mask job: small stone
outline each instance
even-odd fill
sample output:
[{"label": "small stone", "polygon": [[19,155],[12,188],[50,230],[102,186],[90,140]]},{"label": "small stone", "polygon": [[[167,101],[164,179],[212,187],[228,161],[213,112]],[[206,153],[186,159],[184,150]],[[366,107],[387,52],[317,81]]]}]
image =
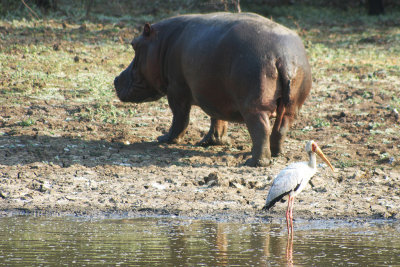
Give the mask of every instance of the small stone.
[{"label": "small stone", "polygon": [[56,44],[53,44],[53,50],[55,51],[59,51],[60,49],[60,45],[58,43],[54,43]]},{"label": "small stone", "polygon": [[372,204],[370,208],[374,215],[379,218],[388,218],[390,215],[385,207],[382,207],[384,206],[374,204],[373,206]]},{"label": "small stone", "polygon": [[244,186],[239,183],[235,182],[230,182],[229,185],[231,187],[239,189],[244,189]]},{"label": "small stone", "polygon": [[374,71],[373,75],[376,77],[383,79],[387,77],[387,74],[385,70],[376,70],[378,71]]},{"label": "small stone", "polygon": [[253,189],[253,188],[257,187],[258,183],[257,181],[248,181],[248,184],[247,182],[249,189]]},{"label": "small stone", "polygon": [[379,168],[375,168],[374,171],[374,175],[385,176],[385,172]]},{"label": "small stone", "polygon": [[399,113],[395,107],[392,111],[396,120],[399,121],[400,118]]},{"label": "small stone", "polygon": [[320,193],[326,193],[327,191],[327,189],[323,187],[317,187],[313,189],[315,192]]},{"label": "small stone", "polygon": [[84,31],[86,31],[87,30],[87,26],[84,22],[79,28],[79,30]]},{"label": "small stone", "polygon": [[356,170],[353,174],[348,177],[351,179],[359,179],[363,177],[364,173],[361,171],[360,170]]},{"label": "small stone", "polygon": [[204,177],[203,181],[199,181],[199,185],[204,185],[205,183],[208,187],[219,186],[229,186],[229,182],[228,180],[223,178],[218,172],[211,172],[208,176]]},{"label": "small stone", "polygon": [[205,176],[204,181],[207,185],[210,181],[215,181],[218,182],[219,178],[219,174],[217,172],[214,172],[210,173],[206,178]]},{"label": "small stone", "polygon": [[218,185],[218,182],[216,180],[212,180],[208,182],[207,185],[209,187],[213,187]]},{"label": "small stone", "polygon": [[2,192],[0,192],[0,198],[5,199],[7,198],[6,194],[5,194]]}]

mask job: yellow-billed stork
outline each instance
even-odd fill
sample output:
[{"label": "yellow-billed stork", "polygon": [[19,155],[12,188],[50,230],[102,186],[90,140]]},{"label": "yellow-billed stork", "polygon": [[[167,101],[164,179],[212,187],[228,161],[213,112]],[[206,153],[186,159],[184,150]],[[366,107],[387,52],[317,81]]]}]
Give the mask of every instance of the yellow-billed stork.
[{"label": "yellow-billed stork", "polygon": [[281,171],[275,178],[269,191],[263,210],[268,210],[277,202],[281,200],[284,196],[288,195],[288,204],[286,213],[286,217],[288,233],[293,232],[293,207],[294,197],[298,195],[302,191],[309,181],[311,177],[317,172],[316,157],[315,153],[322,158],[329,166],[334,171],[333,167],[315,141],[308,141],[305,148],[309,156],[309,162],[298,162],[291,164]]}]

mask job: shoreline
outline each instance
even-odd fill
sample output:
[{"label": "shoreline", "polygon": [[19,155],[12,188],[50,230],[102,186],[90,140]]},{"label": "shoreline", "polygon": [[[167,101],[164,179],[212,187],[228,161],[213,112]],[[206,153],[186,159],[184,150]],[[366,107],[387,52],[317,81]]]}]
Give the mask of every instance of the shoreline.
[{"label": "shoreline", "polygon": [[[11,210],[0,210],[0,218],[24,216],[31,217],[68,218],[88,220],[107,220],[162,219],[178,221],[209,221],[219,223],[231,223],[252,224],[256,223],[269,224],[280,224],[283,228],[286,224],[284,214],[277,214],[279,213],[269,214],[227,213],[205,214],[182,214],[151,211],[131,211],[127,212],[111,211],[78,212],[64,212],[54,211],[32,210],[15,209]],[[294,219],[294,223],[299,223],[303,224],[309,222],[336,224],[345,224],[382,223],[396,224],[400,223],[399,218],[386,218],[373,216],[357,217],[342,216],[340,217],[319,217],[305,216],[302,214],[295,214],[297,215]]]}]

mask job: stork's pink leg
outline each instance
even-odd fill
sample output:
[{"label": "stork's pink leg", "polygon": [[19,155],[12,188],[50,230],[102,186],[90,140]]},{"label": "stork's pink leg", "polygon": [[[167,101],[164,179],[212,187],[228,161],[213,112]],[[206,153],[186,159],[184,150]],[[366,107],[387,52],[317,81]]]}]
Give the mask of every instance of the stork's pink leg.
[{"label": "stork's pink leg", "polygon": [[286,217],[287,225],[288,235],[290,232],[289,224],[290,222],[290,207],[291,197],[289,194],[288,199],[288,204],[286,212]]},{"label": "stork's pink leg", "polygon": [[291,202],[290,209],[290,213],[289,215],[291,223],[291,231],[293,234],[293,208],[294,202],[294,198],[293,196],[290,200]]}]

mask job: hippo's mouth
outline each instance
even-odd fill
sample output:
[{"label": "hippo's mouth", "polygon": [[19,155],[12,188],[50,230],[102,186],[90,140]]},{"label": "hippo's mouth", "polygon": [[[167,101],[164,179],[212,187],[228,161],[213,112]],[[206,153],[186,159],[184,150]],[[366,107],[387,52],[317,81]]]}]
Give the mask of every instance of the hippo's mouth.
[{"label": "hippo's mouth", "polygon": [[118,81],[118,76],[114,81],[114,85],[119,99],[124,102],[130,102],[139,103],[146,102],[155,101],[159,99],[163,96],[160,92],[154,90],[148,87],[144,82],[138,83],[131,80],[127,86],[121,86]]},{"label": "hippo's mouth", "polygon": [[142,91],[137,91],[137,89],[136,89],[134,94],[133,99],[131,102],[139,103],[155,101],[160,99],[163,95],[158,93],[154,91],[150,91],[146,90]]}]

